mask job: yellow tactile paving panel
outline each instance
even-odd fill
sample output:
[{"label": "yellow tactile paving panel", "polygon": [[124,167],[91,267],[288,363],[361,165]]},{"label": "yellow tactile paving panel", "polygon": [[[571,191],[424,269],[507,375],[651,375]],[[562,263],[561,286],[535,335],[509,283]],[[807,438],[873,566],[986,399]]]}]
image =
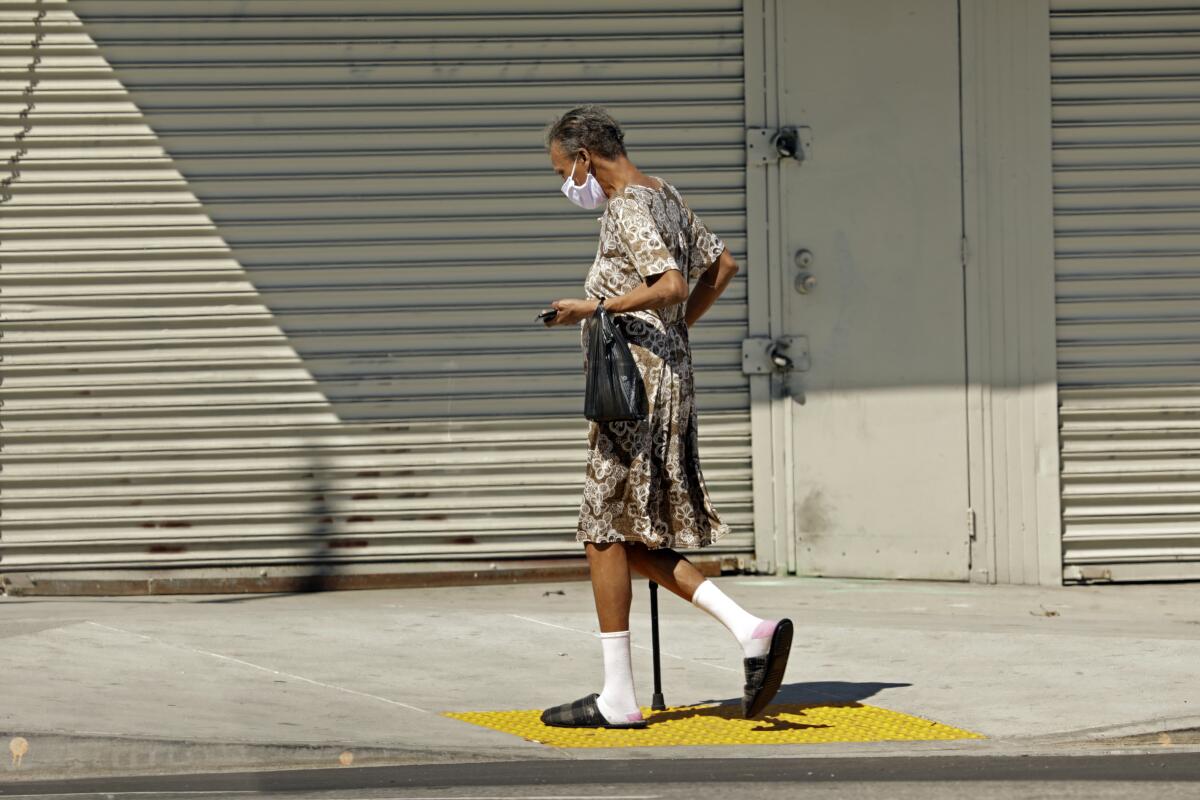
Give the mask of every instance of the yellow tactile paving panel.
[{"label": "yellow tactile paving panel", "polygon": [[979,734],[895,711],[850,702],[838,704],[806,705],[771,705],[759,719],[745,720],[738,705],[701,705],[670,708],[657,712],[642,708],[649,725],[643,729],[563,728],[543,725],[540,720],[541,710],[473,712],[442,712],[448,716],[550,746],[568,748],[703,745],[798,744],[842,742],[915,741],[986,738]]}]

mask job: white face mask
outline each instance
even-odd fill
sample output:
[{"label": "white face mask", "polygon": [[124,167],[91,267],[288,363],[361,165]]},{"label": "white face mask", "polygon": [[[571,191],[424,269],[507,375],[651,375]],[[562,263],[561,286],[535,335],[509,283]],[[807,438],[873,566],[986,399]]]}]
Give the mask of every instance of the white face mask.
[{"label": "white face mask", "polygon": [[562,192],[571,202],[585,209],[594,209],[605,203],[607,199],[602,187],[591,172],[586,173],[586,179],[582,185],[575,185],[574,180],[575,169],[578,159],[573,163],[572,170],[562,187]]}]

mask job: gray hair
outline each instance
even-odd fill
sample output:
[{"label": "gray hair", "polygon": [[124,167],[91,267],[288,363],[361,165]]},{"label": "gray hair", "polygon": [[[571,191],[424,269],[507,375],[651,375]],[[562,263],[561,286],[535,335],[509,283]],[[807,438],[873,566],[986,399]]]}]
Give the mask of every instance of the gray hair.
[{"label": "gray hair", "polygon": [[627,153],[623,144],[624,134],[619,123],[603,107],[596,105],[585,105],[570,109],[548,127],[546,133],[546,148],[557,141],[567,156],[574,157],[584,148],[611,160]]}]

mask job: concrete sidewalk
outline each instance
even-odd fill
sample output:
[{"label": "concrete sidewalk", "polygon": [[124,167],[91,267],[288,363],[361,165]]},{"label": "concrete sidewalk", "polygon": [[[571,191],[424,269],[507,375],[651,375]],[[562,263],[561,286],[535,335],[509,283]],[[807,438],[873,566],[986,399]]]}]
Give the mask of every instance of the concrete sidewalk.
[{"label": "concrete sidewalk", "polygon": [[[938,742],[556,749],[440,715],[444,711],[539,709],[600,690],[602,666],[590,585],[578,582],[459,588],[375,590],[295,595],[177,596],[100,599],[0,597],[0,666],[4,679],[0,731],[13,754],[3,776],[8,780],[91,774],[546,758],[673,758],[704,755],[757,757],[916,753],[1029,752],[1114,747],[1112,737],[1200,727],[1200,585],[1089,586],[1056,589],[794,578],[724,577],[716,580],[728,594],[762,617],[791,616],[798,629],[781,704],[857,701],[981,733],[987,739]],[[739,700],[742,684],[740,649],[721,626],[691,605],[663,591],[660,595],[664,690],[668,706]],[[651,689],[647,586],[635,581],[633,628],[639,700],[649,706]]]}]

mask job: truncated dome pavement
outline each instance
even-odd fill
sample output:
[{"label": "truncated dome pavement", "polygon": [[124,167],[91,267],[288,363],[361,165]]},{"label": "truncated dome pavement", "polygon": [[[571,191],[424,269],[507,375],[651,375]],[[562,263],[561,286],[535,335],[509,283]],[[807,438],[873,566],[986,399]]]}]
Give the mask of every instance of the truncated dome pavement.
[{"label": "truncated dome pavement", "polygon": [[983,735],[907,714],[853,702],[806,705],[792,704],[771,705],[759,718],[749,720],[742,717],[740,704],[713,704],[673,707],[660,711],[641,708],[649,726],[642,729],[567,728],[544,725],[540,720],[541,710],[442,712],[447,716],[553,747],[569,748],[636,747],[699,745],[799,744],[982,739]]}]

